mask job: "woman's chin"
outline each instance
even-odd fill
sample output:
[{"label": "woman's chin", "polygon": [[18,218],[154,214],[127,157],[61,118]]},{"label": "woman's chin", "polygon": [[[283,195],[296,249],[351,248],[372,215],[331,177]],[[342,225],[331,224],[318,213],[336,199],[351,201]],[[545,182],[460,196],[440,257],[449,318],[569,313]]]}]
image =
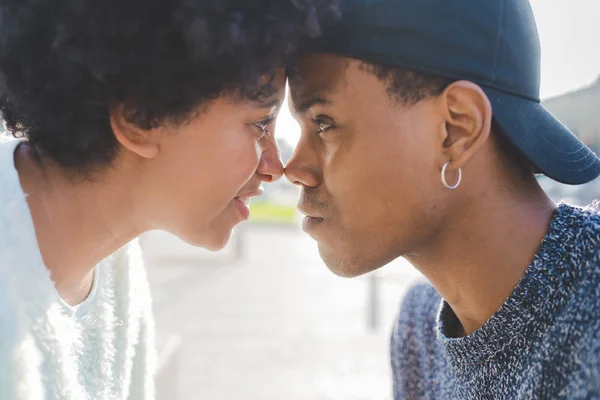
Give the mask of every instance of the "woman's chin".
[{"label": "woman's chin", "polygon": [[223,249],[228,243],[231,237],[231,234],[225,238],[220,239],[222,240],[215,239],[208,242],[200,246],[210,251],[218,251]]},{"label": "woman's chin", "polygon": [[[224,248],[230,240],[234,229],[240,221],[233,218],[224,218],[221,216],[211,222],[200,227],[199,225],[187,226],[184,229],[177,232],[171,232],[187,243],[193,246],[203,248],[210,251],[218,251]],[[230,217],[228,214],[223,217]]]},{"label": "woman's chin", "polygon": [[189,244],[194,246],[203,248],[210,251],[218,251],[223,249],[227,245],[231,238],[233,229],[229,228],[230,229],[214,229],[208,232],[204,232],[201,237],[193,238],[190,241],[183,238],[181,238]]}]

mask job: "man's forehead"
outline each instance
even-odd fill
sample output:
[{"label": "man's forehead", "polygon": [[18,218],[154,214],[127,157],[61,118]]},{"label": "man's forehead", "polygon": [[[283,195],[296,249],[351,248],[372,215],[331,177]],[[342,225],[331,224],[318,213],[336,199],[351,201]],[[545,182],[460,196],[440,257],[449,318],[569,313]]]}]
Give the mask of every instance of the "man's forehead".
[{"label": "man's forehead", "polygon": [[345,82],[345,75],[350,63],[350,59],[329,54],[321,54],[318,53],[305,56],[300,59],[295,69],[294,73],[290,75],[290,91],[292,99],[294,103],[319,95],[323,95],[336,89],[340,83]]}]

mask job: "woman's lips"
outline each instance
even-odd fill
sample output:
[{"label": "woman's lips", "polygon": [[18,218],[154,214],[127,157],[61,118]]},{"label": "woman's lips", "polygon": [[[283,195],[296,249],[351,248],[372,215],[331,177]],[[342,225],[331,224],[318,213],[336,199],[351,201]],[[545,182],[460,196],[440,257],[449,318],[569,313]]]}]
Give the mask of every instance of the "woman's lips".
[{"label": "woman's lips", "polygon": [[235,197],[232,201],[238,213],[242,220],[247,220],[250,215],[250,202],[252,198],[260,196],[264,194],[264,190],[261,186],[242,192]]},{"label": "woman's lips", "polygon": [[249,206],[250,202],[250,198],[248,197],[235,197],[232,201],[242,220],[246,220],[249,218],[250,214],[250,208]]}]

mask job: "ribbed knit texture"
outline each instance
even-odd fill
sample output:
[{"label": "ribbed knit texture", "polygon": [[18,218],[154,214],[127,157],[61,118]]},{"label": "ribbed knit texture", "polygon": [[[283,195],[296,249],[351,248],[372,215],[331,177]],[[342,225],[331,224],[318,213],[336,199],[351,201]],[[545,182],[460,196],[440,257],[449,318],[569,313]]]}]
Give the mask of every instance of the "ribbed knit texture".
[{"label": "ribbed knit texture", "polygon": [[451,308],[430,284],[418,284],[409,291],[402,304],[400,314],[392,335],[391,352],[395,399],[595,399],[600,397],[600,216],[594,208],[581,209],[562,204],[557,209],[549,229],[525,275],[507,300],[485,325],[471,335],[461,338],[449,337],[459,322]]},{"label": "ribbed knit texture", "polygon": [[0,400],[97,400],[152,399],[154,395],[153,373],[155,364],[154,331],[149,289],[139,246],[134,241],[98,265],[94,294],[80,311],[70,310],[60,298],[40,254],[30,213],[13,161],[13,154],[18,142],[12,140],[7,142],[0,139]]}]

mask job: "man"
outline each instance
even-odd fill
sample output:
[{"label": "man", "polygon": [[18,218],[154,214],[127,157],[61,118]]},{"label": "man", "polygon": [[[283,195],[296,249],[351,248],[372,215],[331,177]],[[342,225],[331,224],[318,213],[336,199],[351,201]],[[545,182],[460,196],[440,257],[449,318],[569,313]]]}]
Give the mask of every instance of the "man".
[{"label": "man", "polygon": [[431,282],[413,287],[404,300],[391,342],[395,399],[586,399],[600,397],[598,382],[600,367],[600,217],[595,210],[554,204],[538,185],[535,172],[567,184],[583,184],[600,175],[600,160],[539,104],[539,40],[531,8],[527,0],[344,0],[342,20],[290,69],[291,107],[303,130],[299,144],[285,171],[289,179],[303,188],[299,209],[307,215],[303,228],[318,242],[320,254],[330,269],[340,276],[353,277],[373,271],[398,257],[405,257]]}]

